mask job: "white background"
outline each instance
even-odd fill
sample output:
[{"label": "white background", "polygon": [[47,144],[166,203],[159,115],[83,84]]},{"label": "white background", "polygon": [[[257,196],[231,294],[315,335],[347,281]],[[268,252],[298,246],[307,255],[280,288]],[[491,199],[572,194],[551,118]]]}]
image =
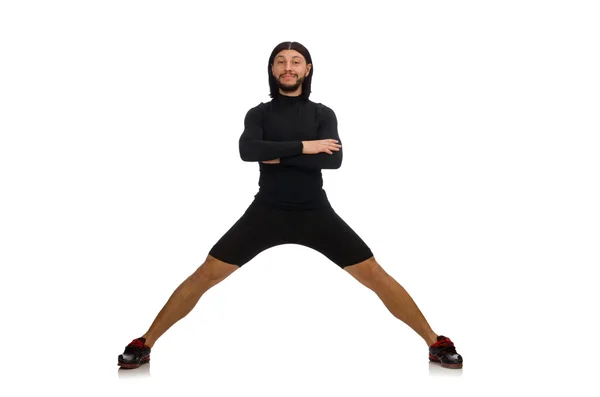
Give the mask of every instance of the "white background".
[{"label": "white background", "polygon": [[[123,1],[2,1],[0,8],[0,205],[1,385],[13,395],[56,392],[65,395],[166,395],[174,390],[201,396],[353,396],[537,394],[552,391],[583,396],[597,374],[598,278],[592,275],[600,263],[599,118],[600,101],[599,14],[591,1],[509,1],[329,2],[323,1],[222,3]],[[345,158],[340,170],[323,170],[324,187],[336,212],[369,244],[380,264],[409,291],[437,333],[452,337],[466,364],[459,372],[428,365],[426,344],[386,309],[377,296],[316,251],[290,244],[267,250],[204,295],[194,310],[165,334],[153,348],[151,364],[133,371],[118,371],[117,356],[132,339],[143,334],[175,288],[202,263],[211,247],[244,212],[258,189],[258,164],[241,161],[237,147],[247,110],[268,98],[267,61],[274,46],[285,40],[299,41],[312,53],[314,69],[311,99],[335,110]]]}]

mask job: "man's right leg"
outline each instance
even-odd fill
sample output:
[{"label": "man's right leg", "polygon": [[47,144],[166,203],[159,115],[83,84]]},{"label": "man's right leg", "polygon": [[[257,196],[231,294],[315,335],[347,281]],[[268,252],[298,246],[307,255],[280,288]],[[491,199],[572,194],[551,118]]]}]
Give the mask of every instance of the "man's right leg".
[{"label": "man's right leg", "polygon": [[195,306],[203,294],[209,289],[223,280],[261,252],[271,247],[289,242],[283,236],[288,224],[286,211],[279,211],[267,206],[253,202],[242,216],[219,240],[210,250],[205,262],[175,290],[148,330],[143,336],[132,341],[119,357],[119,366],[126,368],[136,368],[141,364],[149,362],[151,346],[174,324],[189,313]]},{"label": "man's right leg", "polygon": [[178,286],[157,316],[148,330],[143,336],[146,340],[145,344],[152,347],[158,338],[166,332],[171,326],[184,317],[193,309],[203,294],[209,289],[222,281],[240,267],[217,259],[209,254],[203,264],[192,274]]}]

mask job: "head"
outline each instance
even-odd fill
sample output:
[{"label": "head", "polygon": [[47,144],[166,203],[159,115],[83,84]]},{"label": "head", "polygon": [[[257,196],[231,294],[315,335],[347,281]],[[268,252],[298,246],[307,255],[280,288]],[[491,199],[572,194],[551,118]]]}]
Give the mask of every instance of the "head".
[{"label": "head", "polygon": [[[302,44],[295,42],[282,42],[273,50],[269,59],[268,69],[270,92],[270,97],[273,98],[279,93],[284,95],[295,96],[301,95],[305,100],[310,96],[312,75],[312,60],[309,52]],[[285,75],[291,75],[291,78],[286,78]]]}]

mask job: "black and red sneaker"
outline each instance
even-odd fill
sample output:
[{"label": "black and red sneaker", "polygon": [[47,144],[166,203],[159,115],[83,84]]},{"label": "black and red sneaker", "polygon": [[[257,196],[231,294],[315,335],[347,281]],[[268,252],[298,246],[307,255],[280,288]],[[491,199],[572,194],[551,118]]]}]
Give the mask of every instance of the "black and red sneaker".
[{"label": "black and red sneaker", "polygon": [[429,361],[441,364],[442,367],[451,368],[462,368],[463,362],[462,356],[458,354],[452,341],[448,338],[442,335],[439,335],[436,342],[429,347]]},{"label": "black and red sneaker", "polygon": [[148,363],[150,360],[150,356],[151,348],[145,344],[146,340],[142,337],[135,339],[125,347],[124,353],[118,356],[118,365],[123,368],[131,369],[139,367],[142,364]]}]

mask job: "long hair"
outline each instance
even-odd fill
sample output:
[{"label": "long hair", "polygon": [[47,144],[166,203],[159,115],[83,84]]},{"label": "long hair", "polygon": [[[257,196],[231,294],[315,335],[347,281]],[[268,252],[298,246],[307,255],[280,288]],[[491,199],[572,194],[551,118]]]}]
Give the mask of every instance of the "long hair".
[{"label": "long hair", "polygon": [[279,44],[274,48],[270,56],[268,64],[268,74],[270,90],[270,97],[275,98],[279,92],[279,88],[276,80],[272,73],[271,68],[273,64],[275,56],[282,50],[295,50],[304,56],[307,64],[311,64],[311,68],[308,76],[304,80],[302,87],[302,91],[301,95],[304,100],[308,100],[311,92],[311,83],[314,70],[314,65],[312,65],[312,59],[308,50],[301,44],[297,42],[286,41]]}]

